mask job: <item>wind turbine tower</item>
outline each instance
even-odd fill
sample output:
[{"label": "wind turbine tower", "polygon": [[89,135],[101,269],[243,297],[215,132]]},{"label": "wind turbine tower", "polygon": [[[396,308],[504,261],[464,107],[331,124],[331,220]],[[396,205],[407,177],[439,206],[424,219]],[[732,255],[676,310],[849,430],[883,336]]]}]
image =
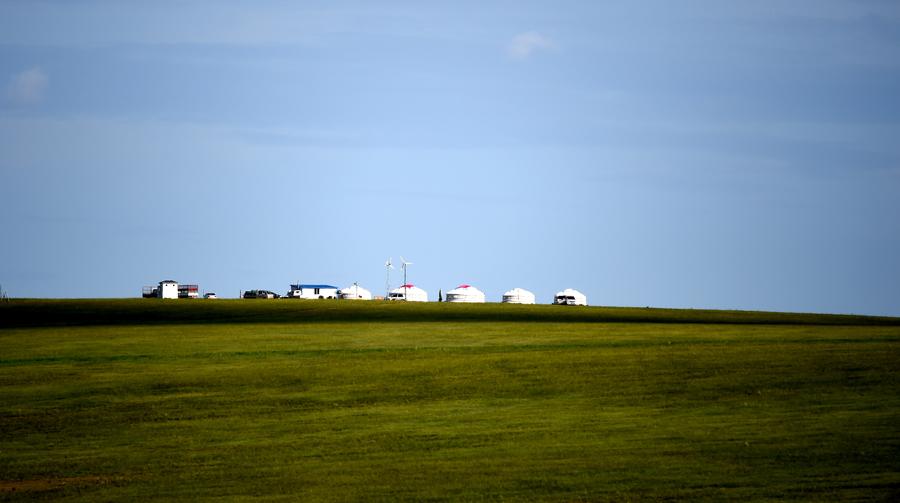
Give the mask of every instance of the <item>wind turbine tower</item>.
[{"label": "wind turbine tower", "polygon": [[407,261],[400,255],[401,262],[401,266],[403,270],[404,280],[404,298],[407,298],[408,281],[407,280],[407,269],[409,265],[412,265],[412,263]]},{"label": "wind turbine tower", "polygon": [[386,271],[386,290],[385,299],[388,299],[390,296],[390,270],[394,268],[392,264],[392,258],[389,257],[385,263]]}]

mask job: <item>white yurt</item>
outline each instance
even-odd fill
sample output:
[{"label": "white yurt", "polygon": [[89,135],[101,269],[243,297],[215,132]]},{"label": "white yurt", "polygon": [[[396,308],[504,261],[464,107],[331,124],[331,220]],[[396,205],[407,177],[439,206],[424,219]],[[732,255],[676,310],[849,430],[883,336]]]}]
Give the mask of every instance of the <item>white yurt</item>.
[{"label": "white yurt", "polygon": [[565,289],[564,291],[558,292],[554,298],[554,304],[565,305],[587,305],[586,296],[577,290],[571,289]]},{"label": "white yurt", "polygon": [[477,288],[467,284],[463,284],[454,289],[447,292],[446,295],[446,302],[485,303],[485,294]]},{"label": "white yurt", "polygon": [[535,294],[529,291],[521,288],[515,288],[504,293],[502,299],[502,303],[525,304],[535,304]]},{"label": "white yurt", "polygon": [[406,284],[398,288],[391,290],[387,299],[394,301],[427,302],[428,300],[426,291],[411,284]]},{"label": "white yurt", "polygon": [[371,300],[372,296],[371,292],[364,288],[356,284],[355,284],[338,291],[338,299],[355,300]]}]

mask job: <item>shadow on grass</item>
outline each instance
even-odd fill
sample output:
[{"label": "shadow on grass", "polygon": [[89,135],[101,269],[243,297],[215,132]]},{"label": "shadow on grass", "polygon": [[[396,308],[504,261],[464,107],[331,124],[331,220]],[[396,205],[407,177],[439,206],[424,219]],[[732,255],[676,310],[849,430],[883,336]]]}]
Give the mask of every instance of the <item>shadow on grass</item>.
[{"label": "shadow on grass", "polygon": [[14,299],[0,304],[0,328],[109,325],[198,324],[235,323],[407,322],[497,321],[502,322],[603,323],[619,322],[654,323],[819,325],[900,326],[900,318],[851,315],[738,311],[536,305],[419,303],[405,303],[378,301],[294,300],[224,300],[94,299]]}]

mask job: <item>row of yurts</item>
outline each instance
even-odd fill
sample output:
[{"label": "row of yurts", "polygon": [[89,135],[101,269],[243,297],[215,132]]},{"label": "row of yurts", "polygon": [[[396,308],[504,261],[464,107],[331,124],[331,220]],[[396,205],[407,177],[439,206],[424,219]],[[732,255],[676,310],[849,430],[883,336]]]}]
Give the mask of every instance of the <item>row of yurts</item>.
[{"label": "row of yurts", "polygon": [[[486,302],[485,294],[477,288],[467,284],[463,284],[447,292],[444,298],[445,302],[476,303],[482,303]],[[393,300],[423,302],[428,302],[428,295],[426,291],[411,284],[406,284],[390,291],[387,300]],[[535,294],[522,288],[515,288],[504,293],[501,299],[501,303],[526,304],[535,304]],[[565,289],[554,296],[554,304],[569,305],[587,305],[587,300],[585,295],[575,289]],[[338,298],[343,299],[371,300],[373,297],[370,291],[355,284],[349,287],[338,290]]]}]

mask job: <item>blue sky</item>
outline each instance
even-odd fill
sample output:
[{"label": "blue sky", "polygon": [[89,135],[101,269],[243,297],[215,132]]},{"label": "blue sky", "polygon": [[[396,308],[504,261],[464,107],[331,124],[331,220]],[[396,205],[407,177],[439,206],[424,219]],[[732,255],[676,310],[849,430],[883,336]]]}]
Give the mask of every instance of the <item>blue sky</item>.
[{"label": "blue sky", "polygon": [[495,300],[512,287],[529,288],[544,302],[566,286],[583,290],[591,304],[780,310],[900,315],[900,4],[890,1],[739,2],[214,2],[0,1],[0,258],[0,285],[15,297],[125,297],[138,295],[141,287],[170,277],[228,297],[256,287],[284,292],[292,281],[360,284],[380,294],[384,287],[384,260],[402,255],[411,260],[410,279],[432,295],[469,282]]}]

